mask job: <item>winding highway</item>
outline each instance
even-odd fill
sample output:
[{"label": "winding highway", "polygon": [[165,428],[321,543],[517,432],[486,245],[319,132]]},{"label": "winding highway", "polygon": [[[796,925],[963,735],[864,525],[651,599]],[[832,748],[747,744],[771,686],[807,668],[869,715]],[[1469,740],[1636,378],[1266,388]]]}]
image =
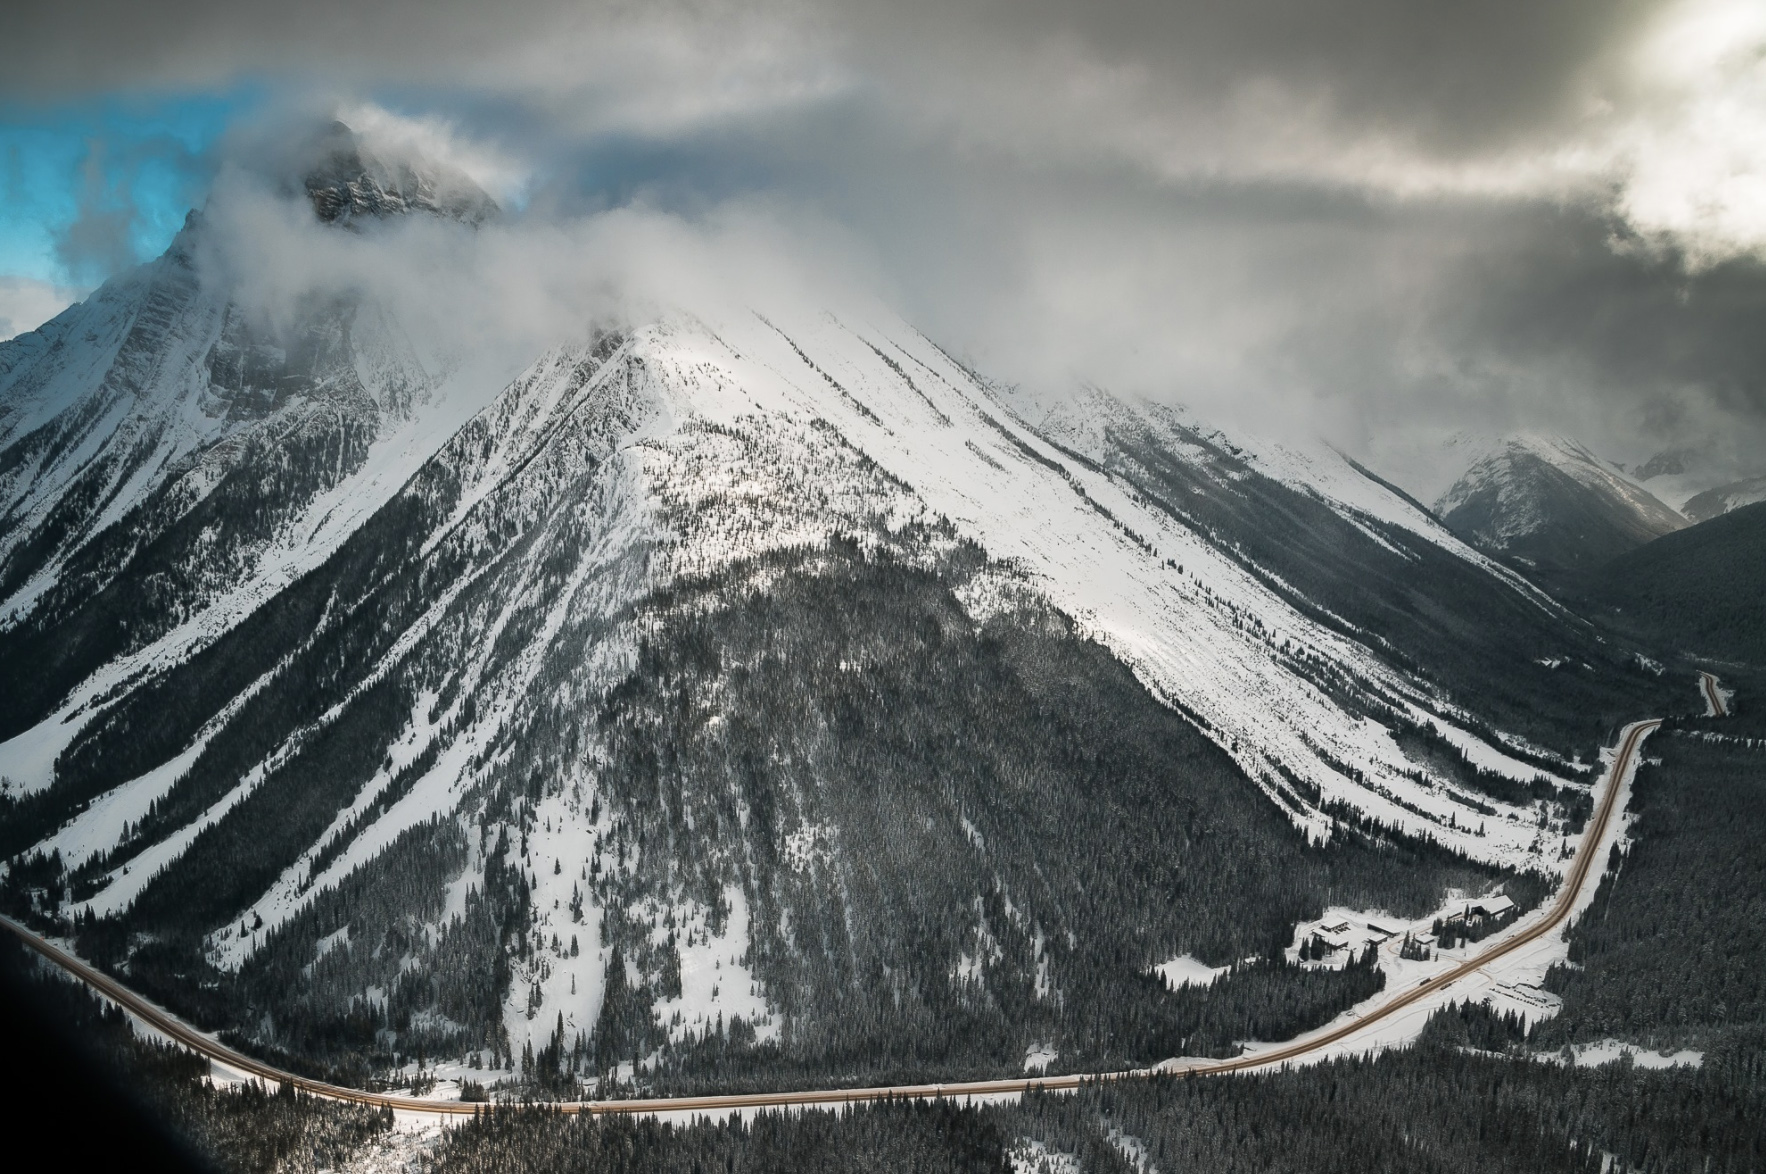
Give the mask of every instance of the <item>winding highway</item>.
[{"label": "winding highway", "polygon": [[[1385,1001],[1348,1022],[1254,1054],[1220,1060],[1186,1059],[1147,1069],[934,1084],[554,1103],[550,1107],[567,1113],[642,1114],[665,1112],[720,1112],[757,1107],[830,1106],[886,1099],[1010,1095],[1035,1090],[1067,1090],[1095,1081],[1139,1079],[1174,1070],[1199,1076],[1232,1073],[1281,1065],[1332,1046],[1387,1019],[1561,927],[1585,891],[1600,881],[1599,847],[1611,825],[1626,776],[1644,738],[1662,724],[1658,718],[1625,726],[1599,799],[1557,899],[1541,919],[1493,943],[1472,958]],[[298,1076],[249,1057],[202,1033],[54,943],[1,915],[0,924],[21,939],[26,946],[168,1037],[241,1075],[291,1085],[306,1093],[325,1098],[424,1114],[471,1115],[485,1107],[479,1103],[436,1100],[358,1090]],[[1713,676],[1701,674],[1706,694],[1724,714]]]},{"label": "winding highway", "polygon": [[1699,670],[1701,690],[1709,708],[1711,716],[1726,717],[1728,712],[1723,692],[1719,686],[1718,677],[1707,671]]}]

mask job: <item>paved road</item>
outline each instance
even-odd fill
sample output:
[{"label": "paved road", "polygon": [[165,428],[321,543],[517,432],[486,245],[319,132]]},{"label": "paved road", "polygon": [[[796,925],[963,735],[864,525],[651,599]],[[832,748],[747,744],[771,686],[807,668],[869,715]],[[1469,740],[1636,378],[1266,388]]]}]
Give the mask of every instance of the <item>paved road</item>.
[{"label": "paved road", "polygon": [[[1396,996],[1346,1024],[1277,1048],[1231,1059],[1183,1061],[1180,1071],[1201,1075],[1223,1074],[1279,1065],[1329,1047],[1409,1007],[1489,964],[1555,930],[1570,914],[1586,886],[1599,883],[1598,847],[1611,823],[1624,776],[1643,738],[1662,723],[1656,718],[1626,726],[1599,804],[1591,819],[1559,896],[1545,917],[1520,932],[1495,943],[1471,959]],[[0,924],[22,939],[27,946],[171,1038],[231,1069],[270,1082],[287,1082],[308,1093],[332,1099],[432,1114],[470,1115],[481,1106],[367,1092],[300,1077],[238,1053],[176,1018],[90,965],[10,919],[0,916]],[[561,1103],[552,1107],[567,1113],[725,1112],[743,1108],[816,1105],[827,1106],[892,1098],[958,1097],[1022,1093],[1034,1089],[1065,1090],[1093,1081],[1146,1078],[1159,1069],[918,1085]]]},{"label": "paved road", "polygon": [[1729,716],[1723,694],[1716,676],[1708,671],[1700,670],[1700,685],[1712,716],[1724,717]]}]

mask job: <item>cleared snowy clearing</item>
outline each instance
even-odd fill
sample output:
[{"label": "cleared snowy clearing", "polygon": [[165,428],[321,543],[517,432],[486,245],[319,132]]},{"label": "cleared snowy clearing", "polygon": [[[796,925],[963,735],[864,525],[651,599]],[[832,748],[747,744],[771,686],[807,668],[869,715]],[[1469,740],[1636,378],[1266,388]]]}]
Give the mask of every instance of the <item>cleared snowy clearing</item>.
[{"label": "cleared snowy clearing", "polygon": [[1230,964],[1212,968],[1186,953],[1154,967],[1154,971],[1160,975],[1171,989],[1175,990],[1187,987],[1205,988],[1210,986],[1220,977],[1233,969]]}]

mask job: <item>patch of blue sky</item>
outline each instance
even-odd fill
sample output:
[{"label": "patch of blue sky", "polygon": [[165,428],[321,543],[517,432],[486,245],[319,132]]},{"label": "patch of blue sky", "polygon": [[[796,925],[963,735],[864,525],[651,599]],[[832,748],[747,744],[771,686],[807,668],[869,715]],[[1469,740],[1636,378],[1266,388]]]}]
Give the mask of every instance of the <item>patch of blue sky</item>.
[{"label": "patch of blue sky", "polygon": [[[166,247],[206,188],[214,143],[231,124],[260,105],[264,95],[253,86],[223,91],[185,94],[113,94],[60,104],[0,103],[0,274],[73,287],[90,286],[118,264],[148,259]],[[104,231],[73,232],[82,223]]]}]

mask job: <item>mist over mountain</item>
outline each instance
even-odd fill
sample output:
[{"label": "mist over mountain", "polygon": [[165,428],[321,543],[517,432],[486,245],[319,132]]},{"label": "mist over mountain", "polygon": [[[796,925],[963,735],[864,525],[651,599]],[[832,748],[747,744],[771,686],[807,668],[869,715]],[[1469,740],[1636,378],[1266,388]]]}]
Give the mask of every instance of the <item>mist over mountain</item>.
[{"label": "mist over mountain", "polygon": [[0,41],[0,690],[0,979],[63,1026],[180,1135],[227,1170],[1236,1170],[1752,1170],[1766,1097],[1766,954],[1748,930],[1765,897],[1759,578],[1766,261],[1761,17],[1735,0],[1428,11],[1371,0],[1324,6],[773,4],[287,6],[28,1]]}]

